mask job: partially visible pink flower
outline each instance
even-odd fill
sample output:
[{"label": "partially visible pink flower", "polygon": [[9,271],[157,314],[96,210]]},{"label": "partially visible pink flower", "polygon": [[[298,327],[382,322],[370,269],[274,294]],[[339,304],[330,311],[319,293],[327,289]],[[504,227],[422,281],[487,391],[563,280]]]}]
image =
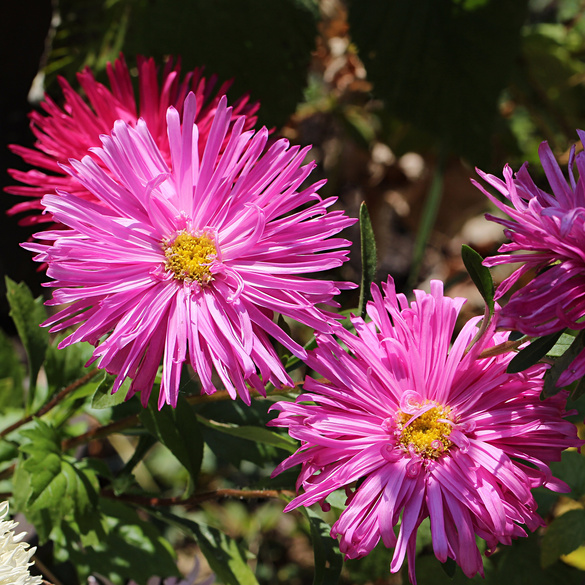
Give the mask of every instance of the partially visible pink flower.
[{"label": "partially visible pink flower", "polygon": [[[329,331],[332,315],[319,307],[320,303],[330,304],[340,288],[354,288],[352,284],[305,278],[299,275],[333,269],[346,261],[348,240],[331,237],[356,221],[340,211],[327,211],[336,198],[323,199],[316,193],[324,181],[301,188],[316,163],[302,165],[309,148],[289,147],[287,139],[278,140],[264,153],[269,131],[244,131],[246,119],[239,116],[234,125],[232,109],[227,107],[225,97],[219,101],[202,157],[199,153],[198,125],[193,124],[198,111],[195,94],[187,95],[182,118],[173,106],[167,110],[170,167],[142,119],[134,127],[122,121],[116,122],[111,136],[102,136],[103,146],[79,161],[72,160],[68,170],[98,202],[62,191],[43,197],[43,204],[66,229],[36,233],[36,237],[54,244],[29,243],[22,246],[39,253],[35,259],[48,264],[47,275],[54,279],[52,305],[68,304],[46,322],[55,332],[74,325],[78,328],[61,342],[61,347],[85,340],[96,346],[93,357],[105,371],[116,375],[115,392],[126,378],[131,378],[130,395],[139,392],[146,405],[161,361],[163,365],[159,404],[176,405],[182,366],[187,360],[198,373],[204,393],[213,393],[219,379],[231,395],[250,403],[250,387],[263,393],[266,383],[293,385],[270,341],[269,335],[302,359],[307,353],[273,321],[275,311],[320,331]],[[231,127],[229,143],[222,146]]]},{"label": "partially visible pink flower", "polygon": [[[60,189],[97,202],[96,198],[73,176],[64,171],[61,165],[73,158],[79,160],[88,154],[88,149],[100,146],[100,134],[110,134],[115,121],[120,119],[134,126],[139,118],[144,119],[154,140],[167,163],[170,163],[169,144],[166,131],[166,111],[172,105],[180,111],[187,93],[191,91],[197,96],[197,111],[195,117],[199,133],[199,152],[201,156],[220,99],[228,90],[232,82],[227,82],[216,88],[217,76],[203,77],[203,67],[187,73],[181,81],[181,63],[173,64],[172,58],[166,62],[159,86],[159,76],[154,60],[138,56],[138,97],[133,89],[132,78],[124,59],[121,55],[113,64],[108,63],[107,70],[110,88],[96,81],[91,70],[87,68],[77,76],[86,99],[73,89],[65,79],[59,78],[65,101],[62,109],[47,95],[41,105],[46,115],[36,111],[31,114],[31,128],[37,139],[34,150],[13,144],[10,148],[27,163],[37,168],[28,171],[10,170],[11,177],[28,186],[9,186],[5,190],[9,193],[26,197],[31,199],[11,207],[8,214],[27,213],[20,221],[21,226],[54,221],[50,214],[41,215],[43,206],[40,200],[45,194]],[[254,127],[259,103],[249,103],[247,94],[235,101],[232,107],[232,123],[241,116],[246,116],[244,130]],[[93,159],[104,168],[97,156]],[[229,131],[224,142],[229,139]]]},{"label": "partially visible pink flower", "polygon": [[[543,336],[569,328],[577,330],[585,329],[585,155],[583,151],[577,154],[572,146],[569,162],[569,183],[565,178],[547,143],[543,142],[539,149],[540,159],[552,190],[552,195],[540,189],[530,177],[526,163],[515,175],[507,164],[504,169],[504,181],[478,170],[478,174],[505,197],[506,201],[502,202],[479,184],[474,184],[509,218],[500,218],[487,214],[487,218],[504,226],[504,233],[511,241],[498,249],[505,254],[485,259],[484,264],[489,267],[510,263],[521,263],[520,267],[498,287],[496,298],[503,296],[524,275],[531,271],[536,273],[534,279],[513,293],[509,301],[500,312],[497,323],[499,328],[519,331],[528,336]],[[564,386],[585,375],[585,352],[581,352],[559,379],[556,385]],[[585,132],[578,131],[581,142],[585,141]],[[574,169],[576,165],[579,176],[575,178]]]},{"label": "partially visible pink flower", "polygon": [[[331,535],[340,537],[340,549],[349,559],[367,555],[381,539],[386,547],[395,547],[390,569],[396,573],[407,555],[410,580],[415,583],[415,550],[417,530],[423,519],[429,517],[434,553],[441,562],[454,558],[468,577],[483,572],[481,555],[476,544],[476,534],[487,542],[488,552],[518,536],[543,524],[530,488],[544,486],[555,491],[568,491],[567,485],[552,476],[547,463],[559,459],[563,449],[580,445],[574,425],[564,420],[566,397],[564,392],[542,402],[539,398],[546,366],[539,364],[519,374],[505,373],[513,354],[479,359],[481,351],[504,341],[508,334],[494,332],[493,327],[466,353],[477,331],[478,317],[469,321],[451,344],[457,317],[464,300],[443,297],[442,282],[432,281],[430,294],[414,290],[415,300],[410,305],[404,295],[396,294],[391,278],[381,294],[376,286],[372,287],[373,301],[366,306],[371,323],[352,317],[357,336],[338,326],[337,336],[346,350],[329,335],[318,335],[318,348],[305,360],[323,379],[308,378],[296,402],[279,402],[271,408],[281,411],[273,426],[287,427],[291,436],[301,441],[301,447],[275,470],[275,474],[301,463],[302,467],[296,487],[304,490],[284,510],[325,502],[328,494],[345,487],[348,505],[332,528]],[[393,531],[401,519],[398,535]]]}]

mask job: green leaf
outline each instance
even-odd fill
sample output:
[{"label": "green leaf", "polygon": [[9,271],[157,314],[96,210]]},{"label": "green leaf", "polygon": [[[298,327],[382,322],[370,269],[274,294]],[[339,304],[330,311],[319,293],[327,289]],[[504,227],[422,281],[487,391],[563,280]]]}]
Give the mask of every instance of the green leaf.
[{"label": "green leaf", "polygon": [[585,494],[585,457],[576,451],[564,451],[561,455],[561,462],[551,462],[549,465],[554,476],[566,482],[572,491],[565,495],[576,500],[581,499]]},{"label": "green leaf", "polygon": [[99,507],[103,514],[108,529],[100,542],[93,546],[79,547],[77,534],[66,525],[63,531],[67,541],[63,544],[67,549],[68,559],[75,567],[78,573],[80,582],[86,583],[90,574],[101,574],[115,585],[123,585],[130,579],[140,585],[146,585],[153,576],[179,577],[175,556],[172,546],[161,534],[159,529],[154,523],[142,520],[134,509],[122,503],[100,497]]},{"label": "green leaf", "polygon": [[106,409],[121,404],[125,401],[132,381],[128,378],[123,382],[121,386],[115,394],[110,393],[116,379],[116,376],[108,374],[104,371],[104,375],[92,398],[91,407],[95,409]]},{"label": "green leaf", "polygon": [[6,277],[7,298],[10,306],[10,314],[14,322],[28,358],[30,382],[29,387],[28,406],[32,406],[37,377],[45,358],[49,340],[49,333],[47,329],[39,326],[47,318],[42,296],[34,300],[29,288],[23,283],[17,284],[8,277]]},{"label": "green leaf", "polygon": [[247,564],[245,555],[235,540],[213,527],[203,524],[198,524],[190,520],[182,518],[164,511],[158,510],[149,510],[152,514],[167,522],[191,533],[196,540],[198,545],[206,558],[212,570],[216,575],[219,581],[227,585],[259,585],[253,572]]},{"label": "green leaf", "polygon": [[490,139],[495,129],[501,92],[507,85],[520,43],[520,32],[527,15],[527,0],[492,0],[483,3],[473,2],[473,10],[468,10],[469,2],[426,0],[350,0],[348,17],[352,36],[373,85],[373,93],[384,100],[386,108],[415,131],[426,133],[426,144],[419,147],[440,144],[482,166],[490,160]]},{"label": "green leaf", "polygon": [[512,374],[522,372],[540,361],[554,347],[561,335],[561,331],[553,334],[539,338],[533,341],[526,347],[519,351],[515,357],[510,362],[506,370],[507,373]]},{"label": "green leaf", "polygon": [[192,480],[192,487],[196,487],[203,456],[203,438],[200,431],[197,418],[192,408],[183,397],[179,396],[176,408],[165,405],[159,411],[155,405],[155,400],[151,400],[148,406],[140,415],[140,420],[147,430],[172,452],[177,459],[187,470]]},{"label": "green leaf", "polygon": [[374,281],[377,267],[377,259],[376,244],[373,230],[368,211],[365,203],[361,203],[359,215],[360,223],[360,234],[361,250],[362,272],[358,310],[358,315],[364,318],[366,315],[366,306],[368,301],[371,300],[371,286]]},{"label": "green leaf", "polygon": [[296,441],[288,436],[280,434],[265,428],[253,426],[239,426],[226,423],[218,423],[199,416],[198,418],[199,422],[208,427],[228,435],[255,442],[273,446],[284,450],[290,453],[296,451],[299,445]]},{"label": "green leaf", "polygon": [[56,342],[48,346],[44,368],[50,390],[50,394],[57,392],[80,378],[87,373],[85,365],[92,355],[94,348],[91,344],[83,342],[76,343],[61,349],[58,349]]},{"label": "green leaf", "polygon": [[563,355],[567,349],[568,349],[575,339],[577,332],[562,332],[557,342],[551,350],[546,353],[547,357],[559,357]]},{"label": "green leaf", "polygon": [[475,285],[478,289],[484,300],[489,310],[490,316],[494,313],[494,298],[495,290],[493,280],[489,269],[482,264],[483,260],[479,253],[469,246],[463,244],[461,252],[462,258],[467,271]]},{"label": "green leaf", "polygon": [[20,408],[24,407],[23,381],[24,373],[20,360],[10,339],[0,329],[0,412],[5,412],[7,408],[14,407]]},{"label": "green leaf", "polygon": [[552,367],[545,374],[542,396],[544,398],[557,394],[562,388],[555,385],[562,374],[570,365],[573,361],[585,348],[585,330],[581,330],[573,342],[561,357],[557,359]]},{"label": "green leaf", "polygon": [[330,534],[331,526],[324,521],[319,514],[309,508],[302,508],[302,512],[309,519],[314,555],[315,569],[313,581],[313,585],[337,585],[343,564],[343,557],[339,550],[339,547],[336,539],[332,538]]},{"label": "green leaf", "polygon": [[543,538],[542,544],[541,561],[544,568],[548,567],[554,563],[561,556],[569,553],[575,550],[585,543],[585,510],[580,509],[578,510],[571,510],[556,518],[549,526]]}]

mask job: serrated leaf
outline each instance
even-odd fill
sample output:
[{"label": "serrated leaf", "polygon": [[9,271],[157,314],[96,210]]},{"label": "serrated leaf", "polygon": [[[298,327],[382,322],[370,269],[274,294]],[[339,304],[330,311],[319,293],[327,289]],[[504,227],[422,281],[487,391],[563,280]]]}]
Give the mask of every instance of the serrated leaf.
[{"label": "serrated leaf", "polygon": [[361,203],[359,215],[360,225],[360,234],[361,250],[362,272],[358,310],[358,315],[364,318],[366,315],[366,306],[368,301],[371,300],[371,286],[374,281],[377,267],[377,255],[375,238],[369,214],[365,203]]},{"label": "serrated leaf", "polygon": [[297,450],[299,445],[296,441],[287,436],[276,433],[265,428],[253,426],[240,426],[223,423],[218,423],[199,416],[198,419],[204,425],[225,434],[243,439],[276,447],[291,453]]},{"label": "serrated leaf", "polygon": [[489,310],[491,316],[494,310],[494,299],[495,289],[492,277],[489,269],[481,263],[484,261],[479,253],[469,246],[463,244],[461,252],[463,262],[472,280],[482,296]]},{"label": "serrated leaf", "polygon": [[108,374],[105,371],[103,377],[92,398],[91,407],[97,409],[106,409],[121,404],[126,400],[127,394],[131,384],[131,379],[126,379],[115,394],[110,393],[116,379],[116,376]]},{"label": "serrated leaf", "polygon": [[581,330],[573,342],[563,355],[557,359],[552,367],[546,372],[543,385],[542,396],[544,398],[557,394],[562,388],[555,385],[562,374],[570,365],[573,361],[585,348],[585,330]]},{"label": "serrated leaf", "polygon": [[510,362],[506,370],[507,373],[512,374],[521,372],[527,369],[537,363],[550,352],[557,342],[561,335],[561,331],[553,334],[535,339],[526,347],[519,351],[515,357]]},{"label": "serrated leaf", "polygon": [[235,540],[213,527],[203,524],[196,523],[161,510],[151,510],[152,514],[167,522],[191,533],[196,540],[198,545],[206,558],[212,570],[216,575],[219,581],[227,585],[258,585],[258,581],[246,561],[244,553]]},{"label": "serrated leaf", "polygon": [[545,568],[551,565],[563,555],[568,554],[578,548],[585,543],[585,510],[580,509],[578,510],[570,510],[555,519],[549,526],[543,538],[542,545],[541,558],[542,566]]},{"label": "serrated leaf", "polygon": [[167,404],[159,411],[152,399],[148,406],[140,415],[140,420],[147,430],[172,452],[177,459],[187,470],[192,480],[192,487],[196,486],[203,455],[203,440],[197,418],[192,408],[183,397],[179,396],[176,408],[172,408]]},{"label": "serrated leaf", "polygon": [[29,387],[28,406],[32,405],[37,377],[45,358],[49,340],[49,331],[39,325],[47,318],[42,297],[34,298],[25,283],[17,284],[6,276],[7,299],[10,306],[10,315],[14,322],[28,358],[30,382]]},{"label": "serrated leaf", "polygon": [[332,538],[330,533],[331,529],[330,525],[325,522],[318,513],[309,508],[302,508],[302,511],[309,521],[311,532],[311,538],[313,546],[315,567],[313,585],[337,585],[343,564],[343,557],[341,553],[336,539]]}]

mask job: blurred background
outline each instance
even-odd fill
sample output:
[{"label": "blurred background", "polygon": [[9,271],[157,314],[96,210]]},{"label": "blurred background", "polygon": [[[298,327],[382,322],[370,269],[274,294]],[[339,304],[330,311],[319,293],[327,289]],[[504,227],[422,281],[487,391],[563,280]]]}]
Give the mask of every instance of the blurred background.
[{"label": "blurred background", "polygon": [[[27,167],[7,149],[7,144],[34,145],[27,117],[47,92],[58,104],[63,100],[57,78],[62,75],[77,89],[75,74],[87,65],[105,83],[105,66],[122,52],[132,68],[138,54],[155,57],[161,65],[168,56],[181,56],[183,72],[204,64],[207,74],[235,80],[228,96],[235,98],[246,92],[261,103],[259,122],[299,145],[313,144],[310,155],[319,165],[311,179],[328,178],[321,194],[339,196],[338,205],[356,218],[362,201],[366,202],[372,221],[378,249],[377,281],[392,275],[400,290],[407,292],[437,277],[447,282],[449,295],[468,296],[467,313],[482,313],[482,299],[467,279],[460,256],[461,244],[469,244],[483,255],[493,254],[504,238],[500,227],[483,219],[489,202],[470,182],[475,166],[499,176],[506,162],[516,170],[528,160],[534,180],[543,181],[537,151],[540,141],[547,140],[563,166],[577,137],[575,128],[585,128],[585,0],[176,0],[21,0],[0,6],[0,188],[14,183],[5,169]],[[283,517],[280,503],[247,506],[235,500],[224,505],[209,504],[204,513],[262,557],[263,583],[310,583],[312,553],[308,538],[292,516]],[[0,206],[0,271],[17,281],[25,280],[37,295],[45,277],[18,244],[31,236],[33,229],[18,227],[18,217],[7,217],[4,212],[20,199],[3,193]],[[384,551],[347,565],[343,575],[347,583],[399,583],[400,576],[387,576],[388,554]],[[335,278],[360,281],[359,229],[357,225],[347,235],[354,243],[350,259]],[[175,472],[162,460],[154,464],[156,483],[170,482]],[[0,327],[10,335],[14,329],[1,293]],[[342,302],[344,309],[357,305],[357,298],[348,295]],[[496,281],[506,275],[494,270]]]}]

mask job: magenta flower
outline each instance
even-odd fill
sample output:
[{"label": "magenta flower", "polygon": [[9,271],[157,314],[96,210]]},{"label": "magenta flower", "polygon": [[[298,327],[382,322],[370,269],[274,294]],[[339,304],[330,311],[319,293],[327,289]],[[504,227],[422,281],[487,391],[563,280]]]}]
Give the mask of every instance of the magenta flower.
[{"label": "magenta flower", "polygon": [[176,404],[182,365],[187,359],[198,374],[205,394],[216,391],[213,370],[233,398],[238,394],[249,404],[249,386],[262,393],[266,383],[292,385],[267,336],[271,336],[300,358],[307,353],[273,321],[274,311],[321,331],[331,330],[327,320],[333,316],[317,306],[329,302],[343,288],[352,288],[354,284],[308,279],[297,275],[338,268],[346,260],[348,240],[330,237],[355,222],[341,211],[327,211],[336,198],[321,199],[316,192],[324,180],[300,190],[315,164],[302,165],[309,148],[290,147],[285,139],[278,140],[262,156],[268,137],[267,130],[243,132],[247,120],[240,116],[233,126],[227,146],[219,154],[234,117],[224,98],[220,99],[202,158],[199,154],[196,98],[191,92],[185,100],[182,122],[175,107],[167,111],[170,167],[142,119],[133,127],[122,121],[116,122],[111,136],[102,136],[103,147],[92,150],[106,170],[88,155],[67,169],[98,202],[65,192],[43,197],[43,206],[69,229],[40,232],[36,237],[54,244],[22,244],[39,255],[34,259],[48,264],[47,275],[55,279],[52,305],[69,304],[46,322],[54,332],[76,324],[77,328],[60,346],[86,340],[96,346],[93,357],[105,371],[117,375],[114,392],[128,376],[132,381],[130,395],[140,391],[143,404],[148,400],[162,358],[163,366],[159,404]]},{"label": "magenta flower", "polygon": [[[487,218],[504,226],[506,236],[512,241],[499,247],[505,254],[485,259],[484,264],[488,267],[510,263],[523,263],[520,267],[498,287],[496,298],[500,298],[523,276],[533,270],[537,275],[514,293],[499,315],[497,324],[499,328],[519,331],[528,336],[543,336],[569,328],[579,330],[585,328],[585,177],[585,152],[576,153],[573,145],[569,161],[569,182],[568,184],[547,143],[543,142],[539,149],[540,158],[553,193],[549,194],[537,187],[524,164],[515,176],[508,165],[503,169],[504,181],[478,170],[479,175],[506,198],[507,202],[502,202],[477,183],[473,183],[509,218],[500,218],[487,214]],[[581,352],[559,379],[556,385],[565,386],[585,375],[585,352]],[[580,178],[575,179],[573,168],[576,163]],[[585,132],[578,131],[581,140],[585,141]]]},{"label": "magenta flower", "polygon": [[[130,73],[124,59],[121,55],[114,63],[106,66],[111,89],[96,81],[89,68],[78,74],[78,80],[87,98],[87,103],[63,78],[59,79],[65,100],[63,110],[47,95],[41,105],[45,113],[35,112],[31,114],[31,128],[37,139],[35,150],[12,144],[11,149],[36,169],[28,171],[10,170],[10,176],[28,186],[11,186],[4,189],[9,193],[31,198],[12,207],[8,214],[24,212],[29,214],[19,221],[22,226],[54,221],[50,214],[41,215],[44,208],[40,200],[45,194],[60,189],[86,198],[95,202],[99,201],[61,166],[73,158],[81,160],[91,147],[100,146],[100,134],[110,134],[115,121],[120,119],[134,126],[140,117],[144,119],[154,140],[167,163],[170,163],[170,152],[166,129],[166,111],[171,104],[180,111],[187,93],[192,90],[197,97],[197,111],[195,117],[199,133],[199,152],[201,156],[220,98],[227,92],[232,82],[226,82],[215,90],[217,75],[207,79],[203,76],[203,67],[192,70],[180,81],[180,63],[173,65],[172,59],[166,62],[159,87],[157,69],[154,60],[138,56],[138,99],[135,94]],[[248,104],[249,96],[243,96],[234,103],[232,109],[232,125],[239,116],[246,115],[245,130],[253,128],[256,122],[255,114],[259,107],[258,103]],[[94,155],[94,160],[100,164],[100,159]]]},{"label": "magenta flower", "polygon": [[[566,399],[563,393],[541,403],[539,397],[545,365],[539,364],[520,374],[505,374],[513,354],[479,359],[480,352],[507,339],[507,334],[490,330],[466,353],[477,331],[478,317],[468,322],[450,347],[457,317],[464,300],[443,297],[442,282],[432,281],[430,294],[415,290],[415,300],[410,306],[404,295],[397,294],[390,278],[383,298],[377,287],[372,287],[373,299],[366,308],[372,322],[353,317],[357,336],[339,327],[336,333],[348,352],[329,335],[318,335],[318,347],[306,361],[323,379],[308,378],[296,402],[279,402],[272,407],[281,413],[271,424],[288,428],[291,436],[301,441],[301,448],[275,470],[275,474],[302,463],[297,485],[305,490],[286,506],[285,511],[319,502],[324,506],[326,496],[343,487],[348,495],[347,506],[331,530],[332,537],[340,536],[340,549],[349,559],[367,555],[381,539],[386,547],[395,547],[390,569],[396,573],[407,555],[410,580],[415,583],[415,546],[417,529],[423,519],[429,517],[435,556],[442,562],[452,557],[469,577],[484,572],[475,534],[484,539],[490,552],[500,543],[509,544],[512,538],[525,535],[522,524],[533,530],[543,524],[530,489],[542,485],[556,491],[568,491],[566,484],[552,477],[547,462],[558,460],[563,449],[580,445],[574,425],[564,420]],[[393,531],[401,519],[397,537]]]}]

